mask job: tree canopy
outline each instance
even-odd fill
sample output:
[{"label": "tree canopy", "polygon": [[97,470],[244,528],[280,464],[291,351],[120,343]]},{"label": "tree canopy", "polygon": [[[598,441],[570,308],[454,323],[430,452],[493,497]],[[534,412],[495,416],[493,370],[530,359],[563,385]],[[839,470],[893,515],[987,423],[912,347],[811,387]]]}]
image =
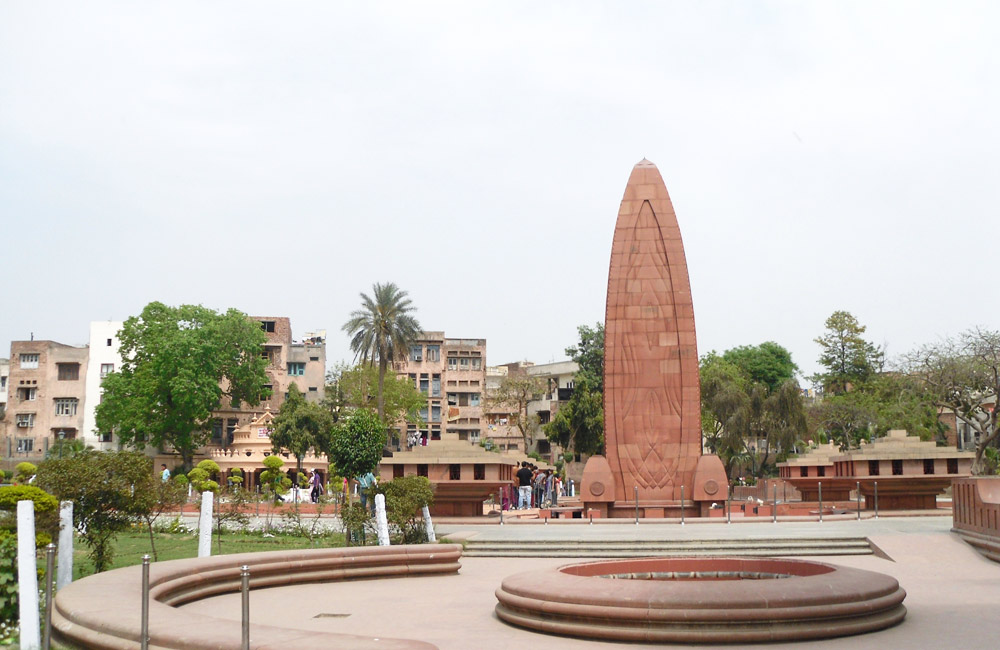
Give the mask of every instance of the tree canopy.
[{"label": "tree canopy", "polygon": [[502,411],[507,413],[510,423],[517,428],[523,439],[526,452],[530,450],[534,437],[539,425],[539,419],[537,415],[529,413],[528,406],[537,396],[545,392],[545,381],[539,378],[522,372],[508,374],[503,377],[497,387],[486,395],[485,400],[487,411],[497,412]]},{"label": "tree canopy", "polygon": [[337,424],[332,431],[331,443],[328,455],[339,476],[351,478],[362,476],[375,470],[382,456],[382,451],[386,443],[386,427],[377,414],[367,409],[357,409]]},{"label": "tree canopy", "polygon": [[373,296],[361,293],[362,307],[351,314],[343,329],[351,338],[350,346],[359,361],[378,365],[377,412],[379,418],[385,419],[384,400],[384,381],[389,364],[407,357],[410,344],[420,336],[421,328],[419,322],[411,314],[415,309],[406,291],[401,290],[393,283],[373,285]]},{"label": "tree canopy", "polygon": [[550,422],[543,427],[546,436],[564,448],[583,454],[594,454],[603,453],[605,440],[604,433],[603,386],[604,376],[604,344],[605,334],[603,324],[597,323],[593,328],[583,325],[578,327],[579,341],[576,345],[566,348],[565,353],[580,366],[574,377],[574,389],[569,401],[561,405]]},{"label": "tree canopy", "polygon": [[[378,369],[368,364],[360,364],[355,366],[340,365],[328,374],[323,406],[333,415],[334,420],[338,420],[340,416],[356,409],[366,409],[377,410]],[[383,380],[383,402],[384,420],[388,423],[395,423],[403,420],[415,422],[419,419],[419,410],[427,405],[427,397],[416,388],[411,380],[390,373]]]},{"label": "tree canopy", "polygon": [[826,333],[814,340],[821,346],[822,350],[819,362],[828,370],[817,377],[825,392],[836,394],[848,392],[852,386],[858,385],[882,370],[884,365],[884,350],[861,337],[867,329],[853,315],[846,311],[835,311],[825,322]]},{"label": "tree canopy", "polygon": [[998,425],[1000,390],[1000,331],[975,328],[932,345],[927,345],[911,352],[905,357],[906,369],[915,377],[919,378],[929,399],[937,406],[952,411],[958,420],[966,424],[976,435],[976,455],[972,470],[975,475],[985,472],[984,454],[1000,437]]},{"label": "tree canopy", "polygon": [[741,346],[724,351],[722,358],[740,369],[751,382],[762,384],[767,387],[768,391],[772,392],[785,382],[794,378],[799,367],[792,361],[791,354],[787,349],[772,341],[768,341],[755,346]]},{"label": "tree canopy", "polygon": [[333,419],[330,413],[318,404],[308,402],[293,382],[289,387],[288,394],[273,422],[274,426],[271,435],[272,449],[274,453],[280,453],[283,448],[296,457],[296,472],[302,472],[302,460],[311,449],[317,454],[325,454],[329,449],[333,426]]},{"label": "tree canopy", "polygon": [[256,406],[268,381],[265,372],[267,362],[260,353],[266,337],[259,324],[233,308],[222,314],[202,306],[186,305],[172,307],[152,301],[139,316],[128,318],[119,334],[122,368],[107,376],[102,383],[103,398],[96,411],[97,429],[107,432],[114,431],[123,445],[141,449],[148,443],[161,449],[170,445],[181,455],[185,466],[190,466],[194,452],[210,439],[209,421],[212,411],[218,408],[224,396],[237,406],[243,402]]}]

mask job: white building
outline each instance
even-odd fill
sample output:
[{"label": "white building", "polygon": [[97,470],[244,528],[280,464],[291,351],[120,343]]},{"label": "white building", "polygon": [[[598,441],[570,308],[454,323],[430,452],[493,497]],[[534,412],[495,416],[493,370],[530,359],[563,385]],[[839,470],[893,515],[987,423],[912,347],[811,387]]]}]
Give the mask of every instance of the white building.
[{"label": "white building", "polygon": [[84,443],[98,449],[110,449],[114,447],[111,433],[96,431],[96,408],[101,400],[101,381],[106,375],[119,369],[121,364],[118,335],[124,323],[120,321],[98,321],[90,323],[89,352],[89,361],[85,383],[86,399],[82,434],[81,438]]},{"label": "white building", "polygon": [[10,365],[8,359],[4,358],[0,358],[0,410],[5,407],[8,400],[8,386]]}]

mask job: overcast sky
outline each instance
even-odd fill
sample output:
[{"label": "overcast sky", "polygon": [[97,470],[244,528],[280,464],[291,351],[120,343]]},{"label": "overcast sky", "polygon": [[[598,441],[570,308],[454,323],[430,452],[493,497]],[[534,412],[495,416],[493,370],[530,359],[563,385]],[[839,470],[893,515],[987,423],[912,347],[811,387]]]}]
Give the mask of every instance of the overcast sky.
[{"label": "overcast sky", "polygon": [[374,282],[393,281],[411,294],[422,326],[456,337],[487,338],[489,364],[528,359],[540,363],[563,359],[579,324],[603,321],[612,232],[631,167],[645,156],[659,166],[678,213],[692,285],[700,353],[773,340],[789,348],[804,374],[815,372],[824,320],[835,310],[848,310],[868,327],[868,338],[895,354],[973,326],[1000,327],[997,287],[1000,188],[1000,6],[995,3],[786,2],[192,3],[15,2],[0,1],[0,263],[5,272],[0,304],[0,349],[27,337],[83,344],[90,320],[124,320],[152,300],[291,317],[295,334],[327,328],[329,364],[351,357],[341,326]]}]

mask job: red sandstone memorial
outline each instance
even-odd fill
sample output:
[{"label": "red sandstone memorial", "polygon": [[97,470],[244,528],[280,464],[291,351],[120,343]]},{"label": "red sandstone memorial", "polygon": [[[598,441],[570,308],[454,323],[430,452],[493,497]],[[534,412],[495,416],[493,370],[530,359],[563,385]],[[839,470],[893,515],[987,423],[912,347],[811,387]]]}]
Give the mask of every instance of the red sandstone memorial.
[{"label": "red sandstone memorial", "polygon": [[700,389],[694,314],[688,273],[679,226],[667,189],[655,165],[644,159],[633,167],[620,208],[614,233],[609,273],[605,327],[605,423],[606,455],[590,458],[584,472],[581,495],[585,508],[609,517],[652,517],[706,515],[712,502],[725,501],[729,484],[720,459],[701,454]]}]

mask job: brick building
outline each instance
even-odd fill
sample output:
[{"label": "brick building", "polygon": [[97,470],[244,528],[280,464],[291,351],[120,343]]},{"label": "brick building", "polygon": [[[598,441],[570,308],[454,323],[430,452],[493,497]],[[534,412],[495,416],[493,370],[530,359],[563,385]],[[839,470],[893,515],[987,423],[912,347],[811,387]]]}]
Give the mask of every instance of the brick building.
[{"label": "brick building", "polygon": [[481,439],[484,427],[482,396],[485,383],[486,339],[468,339],[446,338],[443,331],[423,332],[412,345],[405,360],[394,364],[394,370],[398,375],[409,379],[419,391],[427,395],[427,405],[419,412],[422,422],[417,424],[400,423],[396,430],[395,439],[389,443],[398,449],[419,445],[426,445],[429,441],[440,440],[443,431],[455,432],[460,440],[476,443]]},{"label": "brick building", "polygon": [[5,419],[7,425],[3,443],[3,455],[13,463],[24,461],[36,462],[42,459],[46,451],[59,439],[74,439],[81,436],[86,399],[85,380],[88,363],[88,348],[65,345],[52,341],[41,340],[37,341],[15,341],[11,344],[8,398]]}]

